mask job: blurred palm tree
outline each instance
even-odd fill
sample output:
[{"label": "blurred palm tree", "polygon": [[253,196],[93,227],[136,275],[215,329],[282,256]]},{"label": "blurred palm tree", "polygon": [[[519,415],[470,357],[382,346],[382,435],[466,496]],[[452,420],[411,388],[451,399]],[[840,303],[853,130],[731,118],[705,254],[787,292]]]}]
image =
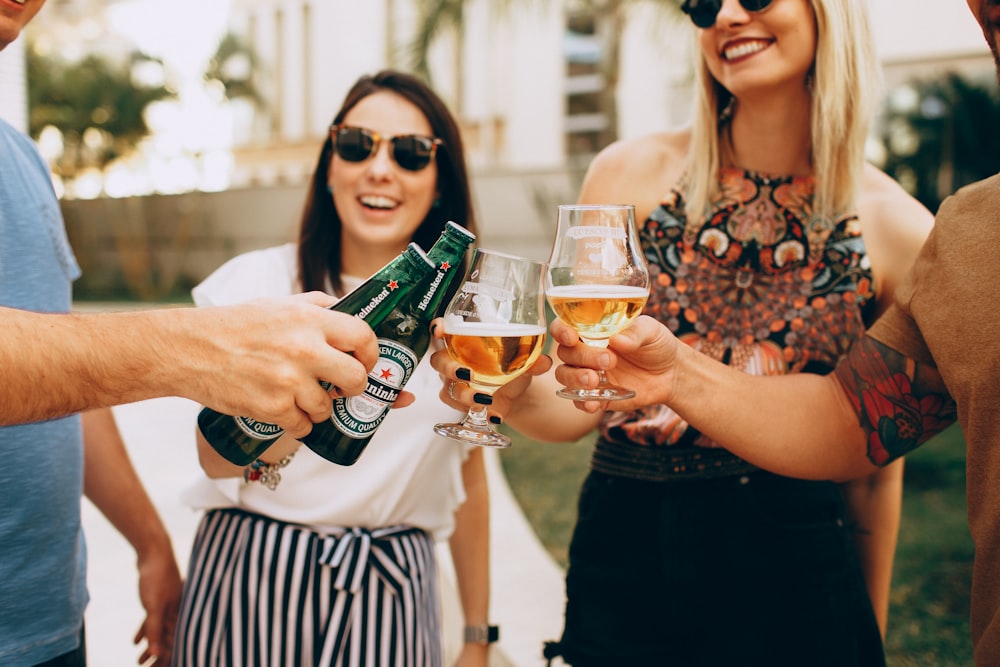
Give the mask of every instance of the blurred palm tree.
[{"label": "blurred palm tree", "polygon": [[225,98],[229,100],[244,99],[252,103],[257,109],[265,108],[265,101],[255,82],[254,75],[261,63],[254,50],[244,40],[232,33],[227,33],[221,40],[216,51],[208,63],[204,75],[205,82],[209,85],[217,84],[223,88]]},{"label": "blurred palm tree", "polygon": [[147,84],[142,74],[144,69],[162,67],[162,62],[135,51],[122,62],[113,62],[99,55],[89,55],[78,61],[68,62],[56,56],[40,54],[29,45],[27,49],[27,70],[30,135],[37,140],[45,128],[54,127],[60,132],[62,139],[62,153],[51,168],[65,180],[71,180],[87,167],[101,169],[113,160],[129,155],[149,132],[143,113],[150,103],[176,96],[174,92],[161,83]]},{"label": "blurred palm tree", "polygon": [[938,78],[913,80],[891,92],[883,114],[880,137],[884,152],[880,166],[932,211],[936,211],[943,199],[962,186],[1000,172],[1000,126],[995,122],[1000,116],[1000,94],[992,78],[972,79],[952,72]]}]

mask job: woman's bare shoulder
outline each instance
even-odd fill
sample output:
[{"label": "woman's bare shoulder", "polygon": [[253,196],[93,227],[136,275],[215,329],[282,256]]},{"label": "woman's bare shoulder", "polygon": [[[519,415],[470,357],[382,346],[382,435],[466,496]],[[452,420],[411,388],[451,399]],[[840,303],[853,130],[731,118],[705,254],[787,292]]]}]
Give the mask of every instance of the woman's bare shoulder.
[{"label": "woman's bare shoulder", "polygon": [[933,214],[888,175],[873,165],[866,165],[862,180],[858,214],[864,240],[876,281],[879,302],[878,311],[884,310],[890,302],[893,292],[900,283],[914,261],[933,225]]},{"label": "woman's bare shoulder", "polygon": [[928,209],[904,189],[901,185],[885,172],[873,165],[866,164],[862,177],[859,216],[863,224],[877,227],[881,235],[893,236],[918,237],[922,240],[929,232],[933,224],[933,215]]},{"label": "woman's bare shoulder", "polygon": [[613,195],[624,203],[636,203],[638,207],[646,199],[657,199],[666,193],[665,189],[677,181],[683,172],[690,139],[689,133],[685,131],[675,131],[650,134],[617,141],[604,148],[594,159],[588,168],[581,194],[581,199],[612,201],[607,198]]}]

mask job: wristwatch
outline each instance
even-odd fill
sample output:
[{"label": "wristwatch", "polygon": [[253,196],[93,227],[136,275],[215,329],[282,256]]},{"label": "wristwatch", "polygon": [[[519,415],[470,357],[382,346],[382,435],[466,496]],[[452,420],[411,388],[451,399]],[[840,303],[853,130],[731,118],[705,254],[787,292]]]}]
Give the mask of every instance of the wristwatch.
[{"label": "wristwatch", "polygon": [[464,633],[464,639],[466,643],[485,644],[493,643],[497,641],[499,637],[499,626],[483,624],[481,625],[473,625],[465,626]]}]

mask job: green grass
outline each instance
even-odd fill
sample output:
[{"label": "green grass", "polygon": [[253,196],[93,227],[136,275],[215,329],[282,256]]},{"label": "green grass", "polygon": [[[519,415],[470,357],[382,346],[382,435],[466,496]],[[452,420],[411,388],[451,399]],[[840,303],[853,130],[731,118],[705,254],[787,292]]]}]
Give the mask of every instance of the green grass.
[{"label": "green grass", "polygon": [[[967,526],[965,499],[965,452],[960,433],[954,427],[907,457],[902,521],[895,563],[886,649],[888,667],[966,667],[972,663],[968,616],[973,549]],[[515,445],[501,452],[501,461],[514,494],[545,547],[561,566],[566,566],[568,544],[575,519],[577,494],[588,469],[593,435],[571,444],[550,444],[534,442],[507,430]]]},{"label": "green grass", "polygon": [[964,442],[957,428],[951,428],[907,457],[904,488],[903,513],[895,563],[886,646],[889,667],[963,667],[973,664],[968,618],[973,554],[973,545],[968,531],[965,496],[965,455]]}]

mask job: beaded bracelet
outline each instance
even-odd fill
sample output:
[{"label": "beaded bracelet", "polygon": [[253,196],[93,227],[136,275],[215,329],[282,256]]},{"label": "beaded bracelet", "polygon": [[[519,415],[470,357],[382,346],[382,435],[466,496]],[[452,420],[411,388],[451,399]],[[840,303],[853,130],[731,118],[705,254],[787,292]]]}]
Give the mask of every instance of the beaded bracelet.
[{"label": "beaded bracelet", "polygon": [[275,490],[281,480],[281,476],[279,470],[285,467],[290,463],[294,456],[294,451],[279,461],[274,463],[268,463],[257,459],[245,468],[243,474],[243,478],[245,482],[259,482],[271,490]]}]

